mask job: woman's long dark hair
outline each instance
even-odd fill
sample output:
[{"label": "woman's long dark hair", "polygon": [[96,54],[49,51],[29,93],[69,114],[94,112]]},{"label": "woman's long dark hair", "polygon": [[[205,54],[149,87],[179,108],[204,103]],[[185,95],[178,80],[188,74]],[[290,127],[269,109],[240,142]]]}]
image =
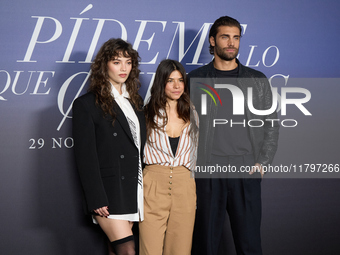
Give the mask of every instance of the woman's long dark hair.
[{"label": "woman's long dark hair", "polygon": [[114,39],[112,38],[103,44],[96,56],[91,68],[90,86],[88,91],[94,93],[96,97],[96,104],[100,106],[103,111],[105,116],[111,116],[113,125],[116,118],[116,114],[114,110],[114,99],[111,93],[111,85],[109,81],[107,62],[113,60],[119,56],[130,57],[132,62],[132,69],[125,83],[126,85],[126,89],[130,96],[130,100],[137,110],[141,110],[142,100],[138,92],[140,87],[139,76],[140,71],[138,67],[140,59],[138,52],[133,49],[131,44],[121,39]]},{"label": "woman's long dark hair", "polygon": [[[196,136],[198,129],[194,115],[192,111],[193,107],[190,101],[189,92],[187,84],[186,72],[182,64],[174,60],[167,59],[162,61],[157,68],[153,84],[151,90],[151,95],[149,101],[145,107],[146,124],[149,136],[152,129],[159,130],[163,130],[166,125],[168,121],[168,117],[166,111],[167,98],[165,92],[165,87],[170,76],[172,72],[176,70],[180,72],[184,81],[184,91],[180,98],[178,99],[177,104],[177,112],[179,117],[186,123],[191,122],[191,127],[189,133]],[[159,126],[159,124],[155,122],[155,116],[163,120],[163,125]],[[160,113],[163,109],[164,114]]]}]

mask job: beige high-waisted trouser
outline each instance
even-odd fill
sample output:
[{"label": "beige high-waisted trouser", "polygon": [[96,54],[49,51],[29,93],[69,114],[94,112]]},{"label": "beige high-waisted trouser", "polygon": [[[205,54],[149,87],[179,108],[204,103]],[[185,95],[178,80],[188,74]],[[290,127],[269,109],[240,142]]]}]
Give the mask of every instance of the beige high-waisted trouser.
[{"label": "beige high-waisted trouser", "polygon": [[191,255],[192,237],[195,217],[196,203],[196,191],[195,180],[191,176],[191,172],[183,166],[175,167],[155,165],[147,165],[143,171],[144,193],[144,221],[139,223],[140,249],[140,255]]}]

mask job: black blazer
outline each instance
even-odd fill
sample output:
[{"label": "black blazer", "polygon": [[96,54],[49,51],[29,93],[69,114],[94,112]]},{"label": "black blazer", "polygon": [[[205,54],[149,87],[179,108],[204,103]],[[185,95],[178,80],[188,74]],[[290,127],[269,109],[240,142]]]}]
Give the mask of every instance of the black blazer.
[{"label": "black blazer", "polygon": [[[95,95],[92,93],[88,93],[74,100],[73,107],[73,133],[76,164],[80,177],[84,195],[84,209],[86,213],[90,213],[95,209],[108,205],[110,214],[128,214],[137,212],[137,189],[139,160],[137,147],[135,146],[129,126],[125,116],[120,107],[114,101],[114,110],[116,113],[116,119],[112,127],[112,118],[106,117],[105,119],[103,112],[99,106],[95,104]],[[140,156],[142,161],[143,150],[146,139],[146,132],[144,112],[135,110],[135,112],[139,120],[141,135],[141,147]]]}]

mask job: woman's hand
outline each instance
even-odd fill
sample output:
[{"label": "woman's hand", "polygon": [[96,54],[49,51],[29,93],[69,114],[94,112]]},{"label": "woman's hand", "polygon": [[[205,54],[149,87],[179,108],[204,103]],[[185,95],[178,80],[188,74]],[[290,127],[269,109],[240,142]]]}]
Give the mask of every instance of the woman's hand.
[{"label": "woman's hand", "polygon": [[94,210],[95,213],[102,217],[106,217],[109,216],[108,206],[105,206]]}]

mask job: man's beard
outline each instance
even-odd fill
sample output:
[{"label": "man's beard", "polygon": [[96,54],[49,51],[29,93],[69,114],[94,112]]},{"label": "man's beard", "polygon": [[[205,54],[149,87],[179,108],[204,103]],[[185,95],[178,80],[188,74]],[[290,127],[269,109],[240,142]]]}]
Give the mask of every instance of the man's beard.
[{"label": "man's beard", "polygon": [[[217,56],[223,60],[227,61],[231,61],[231,60],[235,59],[238,54],[239,49],[234,47],[230,47],[222,48],[216,45],[215,46],[215,51]],[[228,49],[233,49],[236,51],[232,53],[230,53],[224,51]]]}]

